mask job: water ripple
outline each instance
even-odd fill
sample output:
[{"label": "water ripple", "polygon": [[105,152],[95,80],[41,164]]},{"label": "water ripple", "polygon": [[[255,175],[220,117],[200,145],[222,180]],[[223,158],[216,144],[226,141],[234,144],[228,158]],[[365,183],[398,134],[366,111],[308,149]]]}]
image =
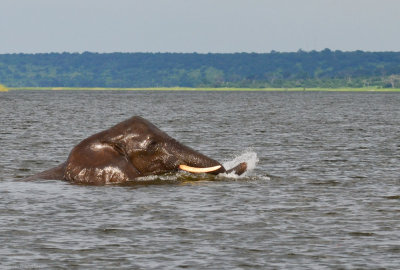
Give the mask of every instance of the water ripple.
[{"label": "water ripple", "polygon": [[[183,268],[204,269],[396,269],[400,263],[399,187],[400,95],[391,93],[345,93],[169,92],[12,92],[0,93],[0,141],[1,145],[0,180],[0,242],[1,269],[170,269]],[[84,138],[133,115],[143,116],[180,141],[223,162],[228,167],[240,160],[251,161],[254,166],[248,174],[239,178],[184,174],[161,176],[123,185],[91,186],[72,185],[62,181],[43,181],[26,182],[19,179],[63,162],[74,145]]]}]

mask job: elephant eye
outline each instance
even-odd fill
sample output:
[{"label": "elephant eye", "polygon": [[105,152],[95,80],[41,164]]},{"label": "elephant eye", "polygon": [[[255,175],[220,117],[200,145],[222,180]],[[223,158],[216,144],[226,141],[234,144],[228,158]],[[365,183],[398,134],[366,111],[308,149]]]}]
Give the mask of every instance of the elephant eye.
[{"label": "elephant eye", "polygon": [[152,140],[148,143],[147,148],[149,151],[153,151],[157,149],[157,147],[158,143],[156,141]]}]

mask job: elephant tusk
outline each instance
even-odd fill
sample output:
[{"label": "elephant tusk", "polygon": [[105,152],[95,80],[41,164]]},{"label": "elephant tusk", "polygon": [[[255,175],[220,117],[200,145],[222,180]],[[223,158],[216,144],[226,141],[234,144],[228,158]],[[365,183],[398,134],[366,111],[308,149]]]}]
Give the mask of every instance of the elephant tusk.
[{"label": "elephant tusk", "polygon": [[218,166],[204,168],[192,167],[185,165],[179,165],[179,168],[182,170],[193,173],[206,173],[215,171],[221,168],[221,165],[216,165]]}]

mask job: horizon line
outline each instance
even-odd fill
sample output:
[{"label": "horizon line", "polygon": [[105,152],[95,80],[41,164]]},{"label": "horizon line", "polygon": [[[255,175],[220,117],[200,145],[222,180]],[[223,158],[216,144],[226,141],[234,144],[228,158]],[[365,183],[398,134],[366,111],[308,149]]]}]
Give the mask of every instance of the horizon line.
[{"label": "horizon line", "polygon": [[26,54],[28,55],[39,54],[83,54],[87,53],[98,54],[110,54],[117,53],[136,54],[134,53],[143,54],[197,54],[201,55],[214,54],[262,54],[285,53],[299,53],[304,52],[302,53],[321,52],[325,51],[336,52],[353,52],[376,53],[384,53],[389,52],[399,53],[400,51],[388,50],[376,51],[356,49],[358,50],[343,50],[326,48],[321,50],[309,50],[299,49],[296,51],[284,51],[272,50],[268,52],[253,52],[247,51],[225,52],[195,52],[197,51],[189,52],[165,51],[157,51],[159,52],[153,51],[105,51],[101,52],[97,51],[59,51],[37,52],[0,52],[0,55]]}]

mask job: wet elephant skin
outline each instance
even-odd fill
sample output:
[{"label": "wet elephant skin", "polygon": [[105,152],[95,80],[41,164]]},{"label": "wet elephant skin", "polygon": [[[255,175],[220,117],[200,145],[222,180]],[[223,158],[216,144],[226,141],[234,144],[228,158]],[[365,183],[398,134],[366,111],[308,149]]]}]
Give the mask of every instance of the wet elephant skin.
[{"label": "wet elephant skin", "polygon": [[214,174],[234,172],[239,175],[247,170],[246,163],[242,163],[227,171],[220,163],[176,141],[151,123],[142,117],[134,116],[106,130],[93,135],[83,140],[71,150],[66,162],[56,167],[37,174],[28,178],[29,180],[36,179],[53,179],[66,180],[74,183],[93,184],[122,183],[136,178],[151,175],[158,175],[179,170],[180,164],[198,168],[219,167],[210,173]]}]

